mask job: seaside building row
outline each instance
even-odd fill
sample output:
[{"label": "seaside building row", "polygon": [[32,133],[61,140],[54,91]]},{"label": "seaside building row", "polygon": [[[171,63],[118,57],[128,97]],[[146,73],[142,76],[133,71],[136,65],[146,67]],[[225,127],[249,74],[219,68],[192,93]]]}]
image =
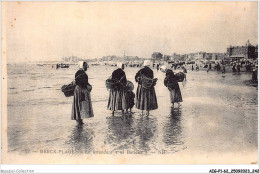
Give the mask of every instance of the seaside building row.
[{"label": "seaside building row", "polygon": [[185,54],[181,55],[182,54],[177,54],[175,53],[170,56],[171,55],[164,55],[159,52],[154,52],[150,58],[154,61],[172,61],[170,62],[179,61],[223,61],[227,62],[242,61],[252,61],[257,59],[258,57],[258,45],[255,46],[250,44],[249,39],[245,45],[246,46],[231,46],[228,48],[226,53],[213,53],[201,52]]},{"label": "seaside building row", "polygon": [[227,49],[227,59],[229,59],[231,61],[240,61],[248,59],[254,60],[258,58],[258,45],[254,46],[250,44],[249,40],[248,40],[245,46],[231,46],[228,48]]},{"label": "seaside building row", "polygon": [[[181,62],[203,62],[205,63],[210,61],[213,62],[218,62],[223,61],[227,63],[237,61],[243,61],[241,62],[249,61],[253,61],[257,59],[258,57],[258,45],[255,46],[250,44],[249,39],[246,44],[243,46],[231,46],[227,48],[227,52],[225,53],[214,53],[200,52],[185,54],[178,54],[174,53],[171,55],[164,55],[160,52],[154,52],[152,53],[150,58],[140,58],[137,56],[126,56],[124,50],[124,55],[122,56],[111,55],[109,56],[103,56],[102,58],[89,60],[89,61],[94,62],[109,62],[107,63],[116,62],[135,62],[139,63],[146,59],[150,59],[155,63],[166,62],[170,63]],[[71,63],[76,63],[81,60],[83,60],[83,59],[76,56],[72,56],[68,57],[63,57],[61,61]]]}]

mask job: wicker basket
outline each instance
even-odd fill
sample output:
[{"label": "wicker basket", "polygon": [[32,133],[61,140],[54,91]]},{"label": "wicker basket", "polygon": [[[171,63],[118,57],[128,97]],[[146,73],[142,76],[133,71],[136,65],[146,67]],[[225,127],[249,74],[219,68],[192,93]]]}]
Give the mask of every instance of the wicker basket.
[{"label": "wicker basket", "polygon": [[186,76],[183,72],[179,72],[175,74],[176,80],[179,82],[183,82]]},{"label": "wicker basket", "polygon": [[76,86],[76,84],[74,84],[73,82],[67,85],[63,85],[61,88],[62,91],[66,97],[69,97],[74,96],[74,90]]},{"label": "wicker basket", "polygon": [[153,79],[145,77],[141,77],[141,81],[142,87],[147,89],[151,88],[155,86],[158,79],[157,78]]},{"label": "wicker basket", "polygon": [[107,79],[106,82],[106,88],[109,89],[114,89],[118,88],[119,84],[119,81],[116,81],[111,79]]},{"label": "wicker basket", "polygon": [[134,88],[134,84],[130,81],[128,80],[126,85],[126,89],[129,91],[132,91]]}]

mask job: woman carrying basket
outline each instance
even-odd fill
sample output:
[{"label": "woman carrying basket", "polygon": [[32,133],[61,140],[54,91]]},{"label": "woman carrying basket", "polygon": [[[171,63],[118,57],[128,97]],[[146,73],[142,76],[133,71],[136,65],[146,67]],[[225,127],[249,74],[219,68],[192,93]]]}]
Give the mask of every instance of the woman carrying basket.
[{"label": "woman carrying basket", "polygon": [[92,88],[88,81],[88,75],[84,72],[87,71],[88,65],[86,62],[80,61],[79,62],[79,67],[80,69],[76,72],[75,76],[75,80],[76,86],[74,92],[74,96],[73,101],[71,118],[72,120],[76,120],[79,125],[80,125],[84,124],[82,120],[83,118],[87,118],[94,117],[91,100],[90,93],[90,92],[92,89]]},{"label": "woman carrying basket", "polygon": [[113,71],[111,78],[109,79],[109,83],[111,83],[109,93],[109,97],[107,109],[112,110],[112,114],[114,117],[114,111],[118,110],[122,110],[122,114],[124,114],[124,110],[126,110],[129,108],[128,103],[128,98],[126,86],[127,82],[126,75],[124,71],[123,72],[124,66],[124,64],[120,63],[116,64],[119,68]]},{"label": "woman carrying basket", "polygon": [[178,107],[180,107],[180,103],[178,102],[183,102],[182,97],[177,77],[175,76],[173,71],[169,69],[166,72],[166,76],[164,80],[164,84],[168,89],[170,91],[170,95],[172,106],[173,109],[174,107],[174,103],[176,102],[178,103]]},{"label": "woman carrying basket", "polygon": [[135,77],[136,82],[138,82],[138,85],[136,95],[136,108],[142,110],[142,114],[144,109],[145,110],[147,111],[147,116],[149,116],[149,111],[151,110],[155,110],[158,108],[157,99],[154,87],[157,79],[153,79],[154,77],[153,71],[149,68],[150,65],[150,61],[149,60],[145,60],[144,63],[144,68],[138,71]]}]

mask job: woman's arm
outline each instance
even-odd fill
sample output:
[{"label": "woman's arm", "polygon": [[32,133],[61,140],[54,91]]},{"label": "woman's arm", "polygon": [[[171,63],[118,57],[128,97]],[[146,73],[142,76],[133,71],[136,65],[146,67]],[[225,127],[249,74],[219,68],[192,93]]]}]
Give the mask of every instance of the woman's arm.
[{"label": "woman's arm", "polygon": [[121,82],[122,83],[125,85],[127,84],[127,81],[125,72],[122,70],[122,74],[121,79],[122,77]]},{"label": "woman's arm", "polygon": [[164,84],[167,88],[168,86],[168,78],[166,76],[164,80]]},{"label": "woman's arm", "polygon": [[141,70],[140,70],[136,73],[135,77],[135,81],[138,82],[139,82],[140,79],[139,79],[141,75]]}]

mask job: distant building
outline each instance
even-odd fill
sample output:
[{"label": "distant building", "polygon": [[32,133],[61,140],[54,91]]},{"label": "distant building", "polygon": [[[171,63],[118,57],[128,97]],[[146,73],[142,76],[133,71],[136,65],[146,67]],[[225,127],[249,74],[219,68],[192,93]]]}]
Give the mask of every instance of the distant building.
[{"label": "distant building", "polygon": [[190,53],[189,55],[188,53],[188,58],[186,59],[190,60],[194,60],[195,58],[195,53]]},{"label": "distant building", "polygon": [[63,62],[70,63],[78,63],[78,61],[82,61],[85,59],[81,58],[80,58],[76,56],[71,55],[73,56],[67,57],[63,57],[62,60]]},{"label": "distant building", "polygon": [[211,60],[224,60],[226,56],[225,53],[212,53],[212,57]]},{"label": "distant building", "polygon": [[151,56],[152,60],[155,61],[160,61],[163,57],[163,55],[159,52],[154,52]]},{"label": "distant building", "polygon": [[174,53],[174,55],[173,53],[171,57],[170,55],[169,61],[172,62],[185,61],[185,57],[189,56],[187,55],[182,55]]},{"label": "distant building", "polygon": [[169,61],[170,59],[170,55],[164,55],[163,58],[164,61]]},{"label": "distant building", "polygon": [[227,48],[227,56],[230,60],[235,61],[239,61],[243,59],[251,59],[256,60],[254,59],[258,58],[258,45],[256,46],[251,45],[249,41],[249,39],[245,46],[239,46],[233,47],[235,46],[229,46],[231,47]]},{"label": "distant building", "polygon": [[205,53],[204,58],[207,60],[211,60],[212,59],[212,55],[214,54],[210,53]]},{"label": "distant building", "polygon": [[195,54],[194,57],[195,59],[199,60],[204,59],[204,57],[206,53],[204,52],[199,52]]},{"label": "distant building", "polygon": [[117,57],[113,55],[112,56],[108,55],[110,56],[104,56],[99,60],[102,61],[111,61],[115,58]]}]

